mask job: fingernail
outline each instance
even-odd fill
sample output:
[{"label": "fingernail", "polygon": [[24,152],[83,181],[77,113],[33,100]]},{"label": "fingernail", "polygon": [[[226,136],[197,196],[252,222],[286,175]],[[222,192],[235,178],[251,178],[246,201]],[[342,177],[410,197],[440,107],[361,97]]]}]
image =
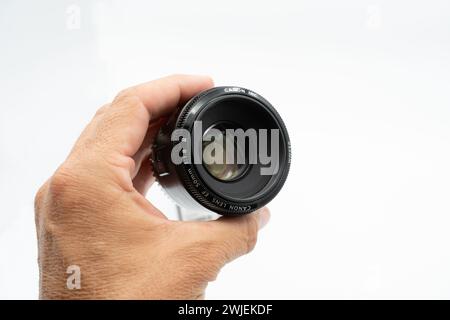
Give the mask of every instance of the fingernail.
[{"label": "fingernail", "polygon": [[268,210],[269,209],[265,207],[261,209],[260,210],[258,215],[259,219],[259,229],[261,229],[269,222],[270,218],[270,211]]}]

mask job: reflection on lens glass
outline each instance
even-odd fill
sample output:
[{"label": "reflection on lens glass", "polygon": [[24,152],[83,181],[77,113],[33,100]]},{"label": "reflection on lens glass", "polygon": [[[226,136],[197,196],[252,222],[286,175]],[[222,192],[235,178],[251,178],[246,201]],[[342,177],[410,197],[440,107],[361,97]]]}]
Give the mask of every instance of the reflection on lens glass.
[{"label": "reflection on lens glass", "polygon": [[[217,179],[224,181],[230,181],[239,178],[246,170],[248,164],[242,163],[243,164],[237,163],[238,154],[245,160],[244,150],[234,141],[225,134],[225,129],[221,126],[217,126],[213,128],[220,130],[222,134],[222,139],[217,139],[217,137],[211,137],[208,129],[203,136],[212,141],[203,141],[203,165],[210,174]],[[234,159],[233,163],[226,163],[227,156],[231,157],[232,154]],[[227,145],[233,145],[233,150],[227,150]],[[205,152],[206,147],[210,152]]]}]

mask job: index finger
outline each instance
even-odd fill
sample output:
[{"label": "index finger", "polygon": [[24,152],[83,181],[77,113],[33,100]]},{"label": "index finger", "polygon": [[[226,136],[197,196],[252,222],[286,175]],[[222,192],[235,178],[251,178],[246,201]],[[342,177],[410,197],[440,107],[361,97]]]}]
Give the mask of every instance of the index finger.
[{"label": "index finger", "polygon": [[181,102],[184,102],[199,92],[212,87],[213,86],[213,82],[211,78],[207,76],[189,75],[173,75],[137,85],[129,88],[119,93],[118,98],[121,94],[128,95],[134,95],[138,97],[151,115],[151,118],[156,118],[169,113]]},{"label": "index finger", "polygon": [[124,90],[119,93],[110,106],[104,108],[100,114],[94,118],[93,122],[88,126],[80,138],[80,141],[95,141],[92,148],[98,148],[105,152],[118,154],[130,157],[134,155],[138,150],[144,139],[150,121],[174,111],[179,104],[184,102],[196,94],[213,86],[211,78],[205,76],[183,75],[174,75],[137,85]]}]

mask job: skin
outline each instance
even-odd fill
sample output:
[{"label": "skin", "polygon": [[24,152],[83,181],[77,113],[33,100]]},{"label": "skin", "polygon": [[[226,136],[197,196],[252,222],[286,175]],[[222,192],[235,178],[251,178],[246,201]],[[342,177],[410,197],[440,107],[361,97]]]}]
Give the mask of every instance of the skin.
[{"label": "skin", "polygon": [[[120,92],[112,102],[99,109],[79,138],[66,160],[39,190],[35,200],[35,211],[39,256],[38,260],[40,272],[40,299],[196,299],[203,298],[208,283],[215,280],[221,268],[230,261],[251,251],[255,247],[258,230],[268,222],[270,214],[266,207],[249,215],[204,222],[190,222],[170,221],[144,196],[154,180],[149,159],[151,143],[164,118],[194,95],[213,86],[212,79],[202,76],[174,75],[128,88]],[[66,283],[68,277],[67,268],[72,265],[79,265],[81,273],[81,289],[69,290]]]}]

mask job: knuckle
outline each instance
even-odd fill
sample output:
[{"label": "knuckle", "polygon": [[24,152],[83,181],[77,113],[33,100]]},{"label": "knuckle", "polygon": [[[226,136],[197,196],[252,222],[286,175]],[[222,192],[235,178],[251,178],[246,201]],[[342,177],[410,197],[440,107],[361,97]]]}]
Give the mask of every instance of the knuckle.
[{"label": "knuckle", "polygon": [[34,200],[34,204],[35,210],[37,213],[40,209],[44,200],[46,192],[48,188],[48,182],[45,182],[38,190],[36,194]]},{"label": "knuckle", "polygon": [[105,112],[108,108],[110,105],[111,104],[106,104],[104,105],[96,111],[95,116],[96,117],[100,116],[105,113]]},{"label": "knuckle", "polygon": [[119,92],[116,96],[113,102],[114,105],[123,105],[134,104],[140,100],[132,88],[128,88]]},{"label": "knuckle", "polygon": [[35,222],[36,226],[39,228],[41,218],[46,194],[48,189],[48,182],[45,182],[38,190],[35,196],[34,201]]},{"label": "knuckle", "polygon": [[51,178],[49,182],[49,188],[52,193],[56,193],[57,194],[66,189],[72,179],[72,177],[68,173],[66,169],[60,168],[54,174]]},{"label": "knuckle", "polygon": [[131,88],[127,88],[118,92],[113,102],[115,102],[120,101],[120,100],[128,97],[134,95],[133,90]]},{"label": "knuckle", "polygon": [[70,198],[75,193],[73,188],[77,183],[74,175],[70,169],[66,168],[66,164],[63,164],[38,191],[35,197],[35,222],[38,229],[38,235],[45,235],[54,234],[57,226],[60,222],[62,214],[70,205]]},{"label": "knuckle", "polygon": [[66,195],[70,192],[77,183],[77,179],[74,173],[71,172],[73,171],[64,165],[57,169],[57,170],[49,180],[48,183],[48,191],[52,198],[56,198],[62,201]]},{"label": "knuckle", "polygon": [[63,230],[64,226],[69,225],[75,221],[81,221],[85,218],[86,210],[91,205],[93,197],[93,189],[85,190],[85,188],[89,183],[87,174],[80,174],[72,164],[63,163],[56,171],[47,182],[47,188],[45,201],[45,205],[38,218],[39,225],[42,231],[46,234],[56,234],[57,230]]},{"label": "knuckle", "polygon": [[123,116],[123,111],[127,114],[131,114],[133,115],[146,112],[145,106],[139,97],[130,89],[125,89],[124,92],[118,94],[113,103],[117,110],[122,110],[118,112]]}]

